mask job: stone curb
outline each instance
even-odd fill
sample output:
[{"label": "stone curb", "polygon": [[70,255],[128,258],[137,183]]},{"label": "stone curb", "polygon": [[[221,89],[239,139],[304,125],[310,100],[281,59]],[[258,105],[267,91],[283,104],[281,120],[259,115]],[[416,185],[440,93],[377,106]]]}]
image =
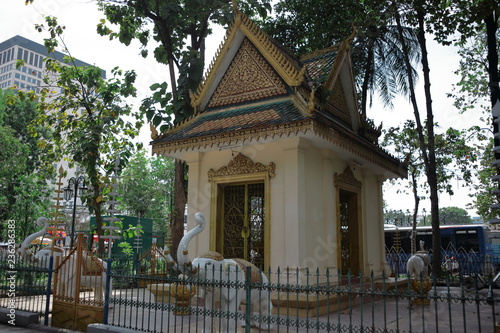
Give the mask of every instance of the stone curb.
[{"label": "stone curb", "polygon": [[112,326],[98,323],[94,324],[89,324],[87,327],[87,333],[136,333],[141,331],[139,331],[125,328]]},{"label": "stone curb", "polygon": [[37,324],[39,320],[39,315],[35,313],[23,311],[15,309],[4,308],[0,308],[0,323],[11,324],[8,322],[14,320],[15,326],[26,327],[31,324]]}]

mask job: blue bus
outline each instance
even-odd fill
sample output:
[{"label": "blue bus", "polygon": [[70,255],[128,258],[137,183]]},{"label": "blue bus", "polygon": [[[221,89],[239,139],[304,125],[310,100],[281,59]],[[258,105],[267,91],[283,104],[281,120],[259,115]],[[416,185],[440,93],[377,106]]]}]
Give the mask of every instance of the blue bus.
[{"label": "blue bus", "polygon": [[[441,254],[443,263],[448,260],[453,261],[453,266],[459,267],[459,270],[465,274],[469,274],[473,272],[482,272],[486,255],[489,254],[493,264],[498,265],[498,259],[494,255],[491,243],[491,231],[488,225],[482,224],[473,224],[471,225],[444,225],[440,226],[441,247]],[[384,227],[385,235],[386,257],[387,261],[393,270],[397,270],[401,273],[406,272],[406,262],[411,255],[411,243],[412,227],[398,227],[386,224]],[[417,226],[416,251],[420,250],[420,241],[424,241],[424,250],[429,252],[432,257],[432,226]]]}]

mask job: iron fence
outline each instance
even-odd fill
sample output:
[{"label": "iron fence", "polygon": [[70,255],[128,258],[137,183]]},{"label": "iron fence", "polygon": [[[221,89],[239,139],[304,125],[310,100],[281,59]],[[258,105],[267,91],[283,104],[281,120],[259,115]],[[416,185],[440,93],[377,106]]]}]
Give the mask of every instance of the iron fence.
[{"label": "iron fence", "polygon": [[18,310],[30,312],[39,314],[40,323],[48,324],[50,305],[53,259],[41,259],[36,262],[30,262],[22,260],[13,261],[6,258],[0,258],[0,307],[8,309],[12,311]]},{"label": "iron fence", "polygon": [[[243,271],[236,268],[232,275],[222,270],[204,270],[204,274],[191,275],[168,271],[166,265],[154,275],[141,273],[140,265],[131,261],[117,260],[108,262],[106,292],[104,306],[104,324],[147,332],[219,332],[453,332],[497,332],[499,324],[497,288],[500,274],[494,277],[475,273],[468,276],[461,271],[456,274],[449,273],[443,279],[415,281],[402,276],[344,275],[339,272],[302,269],[281,269],[265,272],[266,279],[256,278],[250,270]],[[5,261],[0,261],[0,307],[39,313],[42,323],[49,323],[51,308],[51,271],[46,264],[19,262],[13,266]],[[13,301],[9,294],[11,288],[13,271],[15,274],[15,296]]]},{"label": "iron fence", "polygon": [[[468,252],[460,248],[456,249],[451,246],[450,247],[441,249],[441,254],[443,265],[443,270],[450,271],[456,274],[460,273],[464,275],[469,275],[477,273],[484,274],[486,270],[500,270],[500,256],[495,252],[484,254],[477,253],[472,251]],[[392,247],[389,249],[386,248],[386,262],[389,264],[392,274],[406,274],[407,269],[406,264],[412,254],[404,252],[403,250]],[[432,250],[429,250],[428,254],[432,257]]]},{"label": "iron fence", "polygon": [[[497,304],[498,300],[494,290],[497,281],[477,273],[472,275],[448,274],[442,279],[416,281],[405,278],[368,275],[343,275],[339,272],[323,271],[310,272],[306,269],[288,269],[266,272],[269,282],[253,280],[250,271],[238,271],[231,276],[221,271],[205,271],[204,276],[182,277],[167,272],[153,276],[134,274],[112,268],[113,289],[107,296],[109,307],[105,320],[106,324],[148,332],[202,332],[263,332],[267,331],[286,332],[495,332],[499,320]],[[110,267],[125,267],[130,265],[114,261]],[[144,280],[148,281],[145,287],[139,287]]]}]

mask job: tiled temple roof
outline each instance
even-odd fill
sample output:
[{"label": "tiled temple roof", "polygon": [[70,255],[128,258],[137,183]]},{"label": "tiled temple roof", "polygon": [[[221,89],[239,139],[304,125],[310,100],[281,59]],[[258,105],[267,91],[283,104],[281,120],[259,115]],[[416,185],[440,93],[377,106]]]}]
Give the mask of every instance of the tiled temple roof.
[{"label": "tiled temple roof", "polygon": [[326,147],[331,145],[383,167],[400,176],[405,176],[405,169],[400,167],[400,163],[377,144],[377,133],[368,136],[366,131],[375,131],[358,113],[351,66],[348,54],[348,40],[340,45],[327,48],[300,57],[296,57],[267,35],[245,16],[239,12],[233,25],[229,28],[224,41],[197,90],[191,94],[194,115],[159,135],[153,132],[153,153],[172,156],[188,150],[211,150],[238,143],[300,135],[316,140]]},{"label": "tiled temple roof", "polygon": [[330,50],[318,55],[315,54],[307,58],[303,58],[302,62],[304,63],[307,68],[307,71],[311,78],[316,81],[323,82],[322,77],[326,78],[329,75],[336,58],[337,54],[337,48]]},{"label": "tiled temple roof", "polygon": [[182,140],[188,138],[217,135],[223,133],[239,131],[262,127],[271,127],[301,120],[305,118],[293,104],[290,100],[277,102],[250,107],[245,107],[232,110],[205,112],[172,130],[167,137],[159,140],[157,142]]}]

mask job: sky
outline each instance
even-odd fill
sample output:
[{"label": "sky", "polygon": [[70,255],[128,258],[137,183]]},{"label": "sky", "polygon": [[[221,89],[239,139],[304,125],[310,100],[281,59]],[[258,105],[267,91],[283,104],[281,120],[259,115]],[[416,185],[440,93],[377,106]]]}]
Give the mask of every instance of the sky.
[{"label": "sky", "polygon": [[[89,0],[35,0],[32,5],[25,5],[23,0],[2,0],[2,11],[0,11],[0,41],[19,35],[42,44],[48,33],[35,31],[35,24],[44,23],[43,15],[56,16],[60,24],[66,27],[64,38],[66,45],[73,56],[88,63],[96,65],[110,74],[112,68],[117,66],[124,70],[135,70],[137,74],[136,86],[138,90],[138,97],[127,101],[138,107],[142,99],[148,96],[150,91],[149,86],[155,83],[169,80],[166,66],[157,63],[152,57],[144,59],[139,55],[139,44],[135,41],[128,47],[115,40],[111,41],[106,37],[99,36],[96,32],[96,26],[104,15],[98,11],[95,3]],[[476,125],[485,126],[479,122],[480,113],[470,112],[466,115],[459,115],[452,105],[452,100],[446,97],[446,93],[450,92],[452,84],[458,82],[458,77],[452,73],[458,68],[458,56],[453,48],[446,48],[429,39],[429,60],[431,71],[431,87],[435,120],[444,128],[452,127],[460,129]],[[384,109],[376,100],[367,116],[375,121],[376,127],[382,122],[384,128],[400,125],[407,119],[414,119],[411,105],[402,97],[395,100],[395,108],[391,110]],[[398,194],[398,188],[386,183],[384,190],[384,197],[390,209],[412,210],[414,205],[412,194]],[[463,208],[472,200],[468,197],[469,189],[462,181],[455,181],[456,189],[453,198],[446,194],[440,194],[440,207],[455,206]],[[224,29],[214,26],[214,34],[207,43],[207,63],[209,63],[223,39]],[[425,105],[420,80],[417,95],[420,109],[424,112]],[[145,127],[141,133],[140,139],[147,147],[150,140],[149,128]],[[427,201],[421,203],[420,207],[430,211],[430,205]],[[469,210],[469,215],[476,216],[474,210]]]}]

